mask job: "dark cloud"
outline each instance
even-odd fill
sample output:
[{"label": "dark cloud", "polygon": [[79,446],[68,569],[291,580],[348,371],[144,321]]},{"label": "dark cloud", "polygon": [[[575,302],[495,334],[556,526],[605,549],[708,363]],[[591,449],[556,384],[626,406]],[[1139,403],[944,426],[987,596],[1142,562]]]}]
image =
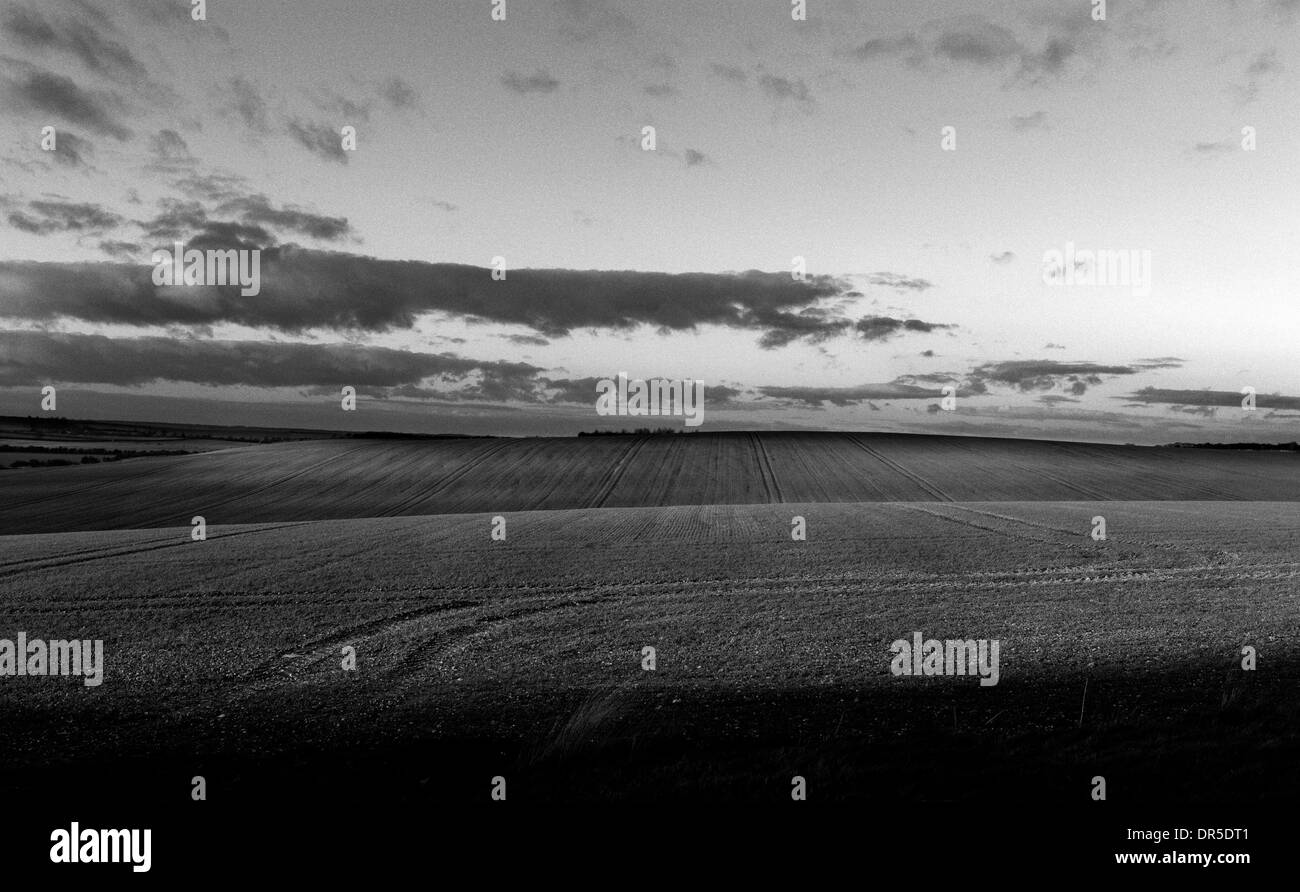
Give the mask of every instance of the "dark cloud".
[{"label": "dark cloud", "polygon": [[525,76],[513,71],[507,72],[502,78],[502,84],[509,89],[519,94],[542,93],[551,93],[558,89],[560,82],[545,71],[539,70],[533,74]]},{"label": "dark cloud", "polygon": [[[325,217],[291,206],[276,208],[270,205],[264,196],[259,194],[228,200],[211,212],[200,202],[169,198],[158,201],[160,211],[154,218],[136,222],[150,239],[168,241],[181,240],[196,248],[263,248],[276,245],[283,234],[298,234],[326,240],[338,240],[350,231],[346,219]],[[213,218],[212,213],[227,215],[226,219]]]},{"label": "dark cloud", "polygon": [[1014,360],[981,365],[971,372],[971,378],[995,384],[1012,386],[1022,391],[1050,390],[1072,375],[1085,374],[1097,376],[1104,374],[1111,375],[1129,375],[1137,373],[1138,369],[1132,366],[1111,365],[1106,366],[1088,362],[1067,363],[1048,360]]},{"label": "dark cloud", "polygon": [[[1163,404],[1180,408],[1187,406],[1241,408],[1244,395],[1238,391],[1195,390],[1146,387],[1122,398],[1141,404]],[[1300,397],[1275,394],[1256,394],[1256,409],[1300,410]]]},{"label": "dark cloud", "polygon": [[990,259],[994,264],[1005,265],[1015,260],[1016,256],[1012,251],[1004,251],[1002,252],[990,255]]},{"label": "dark cloud", "polygon": [[692,148],[687,148],[684,153],[684,159],[686,166],[691,167],[709,163],[711,159],[704,153]]},{"label": "dark cloud", "polygon": [[808,308],[798,313],[781,312],[770,314],[764,323],[770,328],[760,339],[759,344],[763,349],[776,349],[802,339],[815,344],[846,333],[851,325],[850,320],[835,316],[827,311],[816,308]]},{"label": "dark cloud", "polygon": [[102,232],[120,225],[124,218],[96,204],[49,200],[34,200],[27,203],[25,211],[13,211],[8,216],[8,221],[13,227],[32,234],[44,235],[60,232]]},{"label": "dark cloud", "polygon": [[592,376],[578,379],[543,379],[543,384],[548,392],[547,401],[551,403],[572,404],[594,403],[597,392],[597,384],[603,377]]},{"label": "dark cloud", "polygon": [[1081,395],[1089,384],[1101,384],[1105,377],[1125,376],[1162,368],[1178,368],[1183,362],[1173,356],[1152,360],[1143,360],[1125,365],[1102,365],[1090,362],[1061,362],[1050,360],[1016,360],[984,364],[971,371],[969,378],[973,381],[1012,386],[1022,391],[1049,390],[1062,385],[1068,385],[1073,393]]},{"label": "dark cloud", "polygon": [[337,241],[352,233],[347,218],[320,215],[292,205],[275,208],[265,194],[255,194],[226,201],[216,208],[216,213],[236,215],[242,222],[265,225],[277,231],[295,233],[326,241]]},{"label": "dark cloud", "polygon": [[[347,218],[326,216],[291,205],[276,208],[263,193],[225,199],[210,209],[201,201],[167,198],[158,201],[159,213],[150,219],[135,221],[149,239],[166,241],[183,240],[195,247],[265,248],[276,245],[287,235],[304,236],[325,241],[340,241],[352,234]],[[212,183],[199,179],[215,194],[227,194],[219,181]]]},{"label": "dark cloud", "polygon": [[531,335],[510,334],[496,336],[506,340],[517,345],[526,346],[546,346],[550,343],[547,339]]},{"label": "dark cloud", "polygon": [[[800,314],[843,292],[845,284],[825,275],[797,282],[787,273],[664,273],[627,271],[509,270],[506,281],[493,281],[487,269],[462,265],[386,260],[288,246],[263,251],[261,261],[262,289],[256,300],[240,299],[237,290],[206,289],[202,300],[187,301],[156,292],[151,281],[151,268],[100,264],[0,262],[0,274],[8,286],[0,292],[0,315],[47,321],[63,316],[93,322],[141,325],[237,323],[294,332],[316,327],[378,331],[409,328],[422,313],[441,312],[473,320],[523,325],[547,337],[561,337],[576,328],[630,329],[642,324],[676,332],[707,324],[763,332],[765,337],[820,337],[842,331],[849,323],[818,312]],[[167,217],[172,226],[207,224],[200,207],[180,202]]]},{"label": "dark cloud", "polygon": [[882,316],[868,316],[861,318],[853,327],[864,340],[884,340],[902,332],[913,332],[928,333],[938,329],[946,329],[956,327],[951,325],[924,322],[918,319],[905,320]]},{"label": "dark cloud", "polygon": [[24,386],[54,382],[139,386],[158,381],[191,382],[214,386],[291,387],[334,385],[393,387],[434,379],[444,383],[470,381],[481,394],[492,390],[531,392],[540,369],[525,363],[474,360],[447,354],[425,354],[372,346],[194,340],[157,337],[119,339],[96,335],[26,331],[0,332],[4,361],[0,366],[0,386]]},{"label": "dark cloud", "polygon": [[183,237],[187,247],[203,250],[214,249],[226,249],[259,250],[269,245],[275,244],[275,238],[268,230],[260,226],[232,221],[209,221],[198,230]]},{"label": "dark cloud", "polygon": [[68,77],[33,68],[28,68],[15,77],[5,77],[0,85],[6,105],[14,109],[53,116],[89,130],[123,141],[132,136],[132,131],[113,117],[109,110],[119,111],[122,104],[120,98],[109,92],[90,92],[82,89]]},{"label": "dark cloud", "polygon": [[343,148],[341,132],[326,124],[315,122],[307,122],[297,119],[288,121],[287,129],[290,136],[311,153],[328,160],[346,164],[348,160],[347,151]]},{"label": "dark cloud", "polygon": [[955,385],[958,383],[954,375],[947,373],[925,373],[921,374],[899,376],[893,383],[913,385],[924,384],[951,384]]},{"label": "dark cloud", "polygon": [[48,18],[39,11],[15,4],[5,12],[0,28],[14,41],[27,49],[67,54],[76,58],[91,72],[98,76],[127,83],[138,83],[147,79],[146,69],[124,45],[103,36],[101,32],[82,21],[69,17]]},{"label": "dark cloud", "polygon": [[817,406],[827,402],[842,407],[876,399],[930,399],[944,396],[943,391],[897,383],[867,384],[853,387],[762,386],[757,390],[766,397]]},{"label": "dark cloud", "polygon": [[666,98],[677,95],[677,90],[671,85],[664,83],[646,85],[643,89],[644,93],[655,98]]}]

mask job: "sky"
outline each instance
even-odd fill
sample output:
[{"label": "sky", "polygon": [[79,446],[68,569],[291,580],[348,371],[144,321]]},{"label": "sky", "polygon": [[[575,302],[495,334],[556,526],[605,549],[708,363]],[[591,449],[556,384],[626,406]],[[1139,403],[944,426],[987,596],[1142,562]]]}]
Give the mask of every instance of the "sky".
[{"label": "sky", "polygon": [[[681,420],[597,416],[597,381],[618,375],[704,381],[703,430],[736,428],[906,431],[1122,442],[1291,441],[1300,438],[1296,246],[1300,241],[1300,0],[1085,0],[849,2],[793,2],[510,0],[256,2],[209,0],[199,20],[191,0],[19,0],[0,7],[0,414],[41,415],[42,387],[56,386],[59,416],[517,436],[680,424]],[[260,291],[210,284],[155,284],[154,252],[175,244],[259,252]],[[1109,279],[1096,251],[1121,252],[1133,275]],[[342,409],[342,387],[357,388],[356,411]]]}]

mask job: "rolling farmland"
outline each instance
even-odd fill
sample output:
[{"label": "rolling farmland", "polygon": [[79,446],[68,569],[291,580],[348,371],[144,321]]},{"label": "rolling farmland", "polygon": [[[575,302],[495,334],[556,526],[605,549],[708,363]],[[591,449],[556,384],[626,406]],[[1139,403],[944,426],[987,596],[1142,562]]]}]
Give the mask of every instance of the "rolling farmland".
[{"label": "rolling farmland", "polygon": [[1300,454],[1283,452],[1242,452],[911,435],[810,433],[722,433],[653,437],[617,436],[583,438],[465,439],[438,441],[324,440],[245,446],[196,455],[134,459],[130,462],[81,467],[22,469],[0,473],[0,534],[174,527],[199,514],[215,525],[372,517],[610,507],[870,501],[1232,500],[1300,500]]},{"label": "rolling farmland", "polygon": [[[103,687],[15,678],[0,687],[5,788],[23,790],[71,788],[164,797],[162,777],[206,771],[234,801],[293,801],[327,775],[331,795],[473,800],[493,773],[512,777],[512,797],[554,800],[787,798],[791,773],[808,775],[824,799],[1070,801],[1096,769],[1116,780],[1116,798],[1245,802],[1296,795],[1300,611],[1300,505],[1285,501],[950,501],[935,500],[577,509],[509,513],[507,541],[492,541],[488,513],[212,526],[207,542],[191,542],[186,527],[8,536],[0,560],[0,622],[44,637],[102,637],[106,655]],[[941,637],[1001,639],[1001,681],[985,689],[972,678],[899,678],[889,672],[889,644],[916,631]],[[795,448],[768,450],[785,498],[817,476],[786,474],[786,467],[838,467],[841,457],[802,456]],[[919,459],[903,466],[933,487],[959,485]],[[1241,673],[1239,649],[1257,645],[1265,671]],[[339,672],[340,648],[357,648],[358,672]],[[808,541],[790,541],[791,516],[806,517]],[[1091,517],[1107,516],[1108,540],[1089,538]],[[640,668],[646,644],[659,653],[655,672]]]}]

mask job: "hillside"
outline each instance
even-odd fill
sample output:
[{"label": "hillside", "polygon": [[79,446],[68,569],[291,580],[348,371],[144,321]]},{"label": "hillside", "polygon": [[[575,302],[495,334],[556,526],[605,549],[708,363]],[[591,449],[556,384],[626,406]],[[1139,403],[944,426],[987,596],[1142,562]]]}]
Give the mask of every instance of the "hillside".
[{"label": "hillside", "polygon": [[[68,790],[158,804],[175,799],[176,779],[204,773],[228,800],[280,809],[309,795],[402,797],[443,808],[485,801],[486,778],[504,774],[521,801],[789,801],[789,774],[799,770],[826,800],[1033,803],[1077,808],[1098,765],[1129,800],[1214,802],[1297,796],[1296,709],[1300,503],[1114,502],[1105,505],[1111,537],[1099,543],[1087,535],[1093,504],[1038,502],[708,506],[512,514],[507,541],[493,541],[485,516],[455,515],[219,528],[200,544],[171,529],[14,537],[0,565],[0,606],[11,628],[54,639],[93,634],[106,648],[102,687],[13,677],[0,687],[1,788],[59,802]],[[907,678],[891,673],[891,642],[918,632],[942,638],[1000,640],[999,681],[987,688],[973,678]],[[1240,671],[1241,645],[1258,646],[1263,672]],[[808,517],[808,541],[790,540],[791,513]],[[340,671],[343,646],[356,648],[358,671]],[[646,645],[658,651],[655,671],[641,668]]]},{"label": "hillside", "polygon": [[889,434],[737,432],[678,436],[435,440],[324,440],[244,446],[195,455],[137,459],[113,464],[0,471],[0,534],[184,526],[195,514],[219,524],[573,508],[796,502],[1134,500],[1251,500],[1300,501],[1300,456],[1293,454]]}]

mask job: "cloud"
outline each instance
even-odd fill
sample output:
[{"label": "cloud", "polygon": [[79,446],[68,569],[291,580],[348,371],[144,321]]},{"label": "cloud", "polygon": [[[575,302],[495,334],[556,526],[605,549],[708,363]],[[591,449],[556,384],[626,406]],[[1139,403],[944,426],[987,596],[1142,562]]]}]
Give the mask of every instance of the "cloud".
[{"label": "cloud", "polygon": [[235,76],[228,81],[228,94],[224,108],[226,112],[233,115],[249,129],[258,134],[267,134],[270,130],[270,124],[267,103],[253,83],[243,77]]},{"label": "cloud", "polygon": [[1024,50],[1019,41],[1009,29],[991,23],[978,17],[971,16],[945,29],[935,41],[932,48],[934,55],[959,62],[966,62],[978,65],[997,65],[1020,57]]},{"label": "cloud", "polygon": [[96,204],[71,202],[56,200],[34,200],[27,203],[25,211],[13,211],[8,216],[8,222],[15,228],[32,234],[43,235],[60,232],[102,232],[120,225],[124,218]]},{"label": "cloud", "polygon": [[216,208],[216,212],[224,214],[233,213],[243,222],[261,224],[282,232],[291,232],[326,241],[336,241],[342,239],[352,232],[346,217],[330,217],[305,210],[295,205],[286,205],[278,208],[272,205],[266,195],[260,193],[226,201]]},{"label": "cloud", "polygon": [[1046,130],[1050,129],[1046,123],[1047,113],[1041,110],[1028,115],[1014,115],[1009,119],[1012,129],[1018,132],[1022,132],[1034,130]]},{"label": "cloud", "polygon": [[501,79],[504,86],[513,91],[520,94],[543,93],[548,94],[556,91],[561,84],[558,80],[543,70],[539,69],[534,74],[525,76],[513,71],[507,72]]},{"label": "cloud", "polygon": [[1021,391],[1049,390],[1066,385],[1074,395],[1081,395],[1088,385],[1102,384],[1104,377],[1125,376],[1158,369],[1181,367],[1182,361],[1175,357],[1164,357],[1157,359],[1140,361],[1125,365],[1105,365],[1088,362],[1062,362],[1050,360],[1016,360],[983,364],[971,371],[969,377],[970,382],[984,384],[989,383],[1012,386]]},{"label": "cloud", "polygon": [[70,17],[47,18],[38,11],[16,4],[7,10],[0,27],[16,43],[30,50],[56,52],[76,57],[92,74],[120,82],[139,83],[147,79],[146,69],[125,46],[104,37],[99,31],[82,21]]},{"label": "cloud", "polygon": [[889,272],[877,272],[865,276],[867,283],[892,288],[901,291],[909,290],[916,291],[923,291],[933,287],[932,283],[924,279],[910,277],[900,274]]},{"label": "cloud", "polygon": [[885,340],[901,332],[915,332],[928,333],[938,329],[948,329],[956,326],[924,322],[918,319],[904,320],[881,316],[865,316],[853,326],[864,340]]},{"label": "cloud", "polygon": [[136,243],[116,240],[105,240],[99,242],[99,249],[116,260],[133,261],[144,252],[144,247]]},{"label": "cloud", "polygon": [[[64,317],[91,322],[135,325],[232,323],[295,332],[315,328],[376,331],[411,328],[420,315],[439,312],[477,321],[523,325],[546,337],[562,337],[575,328],[631,329],[643,324],[665,331],[681,331],[709,325],[762,332],[766,338],[816,337],[843,330],[850,323],[816,314],[800,315],[845,290],[846,284],[825,275],[797,281],[785,272],[687,273],[545,269],[510,269],[507,280],[494,282],[488,269],[462,265],[387,260],[287,246],[264,250],[261,256],[261,291],[256,300],[241,299],[236,288],[160,289],[152,286],[150,267],[104,264],[0,262],[0,315],[42,322]],[[176,227],[208,223],[198,206],[179,202],[166,222]]]},{"label": "cloud", "polygon": [[113,338],[97,335],[27,331],[0,332],[0,340],[6,360],[0,367],[0,386],[23,386],[53,382],[140,386],[159,381],[190,382],[213,386],[290,387],[320,386],[395,387],[436,379],[447,382],[471,381],[479,395],[492,391],[500,393],[531,392],[540,369],[527,363],[475,360],[447,354],[417,353],[374,346],[195,340],[159,337]]},{"label": "cloud", "polygon": [[29,67],[17,77],[6,77],[0,85],[7,104],[18,110],[53,116],[84,128],[125,142],[132,135],[132,131],[113,117],[108,109],[120,110],[121,99],[110,92],[90,92],[82,89],[68,77]]},{"label": "cloud", "polygon": [[347,164],[348,160],[348,153],[342,146],[342,134],[327,124],[312,122],[305,122],[298,119],[294,119],[288,122],[287,127],[290,136],[311,153],[327,160]]},{"label": "cloud", "polygon": [[[1244,395],[1238,391],[1195,390],[1146,387],[1122,398],[1141,404],[1163,404],[1179,408],[1187,406],[1241,408]],[[1256,409],[1300,410],[1300,397],[1275,394],[1256,394]]]},{"label": "cloud", "polygon": [[292,205],[275,207],[263,193],[227,198],[210,209],[200,201],[165,198],[158,201],[159,213],[150,219],[135,222],[149,238],[169,240],[183,239],[196,247],[221,246],[248,248],[274,246],[286,234],[306,236],[324,241],[339,241],[353,234],[347,218],[326,216]]},{"label": "cloud", "polygon": [[766,397],[817,406],[827,402],[840,407],[857,404],[868,400],[903,399],[930,399],[944,396],[942,389],[931,389],[898,383],[866,384],[854,387],[763,386],[756,389]]},{"label": "cloud", "polygon": [[748,80],[748,75],[742,68],[732,65],[714,63],[711,66],[711,70],[714,75],[720,78],[736,83],[746,83]]},{"label": "cloud", "polygon": [[69,131],[56,132],[55,149],[51,154],[57,163],[70,167],[84,167],[89,165],[89,157],[94,154],[93,144],[87,140]]},{"label": "cloud", "polygon": [[419,97],[415,90],[409,83],[398,77],[393,76],[386,79],[380,87],[380,97],[392,108],[398,110],[417,109],[419,105]]},{"label": "cloud", "polygon": [[816,104],[806,83],[800,78],[788,78],[767,73],[763,73],[758,78],[757,83],[764,94],[778,102],[792,101],[806,111],[810,111]]},{"label": "cloud", "polygon": [[864,62],[887,57],[902,57],[914,64],[920,64],[922,53],[922,44],[919,38],[912,33],[893,37],[879,37],[870,39],[848,51],[849,56]]},{"label": "cloud", "polygon": [[155,169],[168,169],[178,167],[187,167],[195,162],[187,143],[175,130],[165,129],[150,137],[149,148],[154,157]]},{"label": "cloud", "polygon": [[1009,84],[1034,85],[1061,74],[1070,59],[1078,53],[1083,32],[1079,19],[1060,19],[1040,44],[1032,45],[1022,40],[1011,30],[977,15],[967,15],[950,20],[929,23],[924,29],[924,35],[912,32],[873,38],[848,50],[844,55],[862,62],[895,58],[914,68],[932,65],[973,67],[1006,72]]},{"label": "cloud", "polygon": [[989,255],[989,259],[995,264],[1004,265],[1012,262],[1016,259],[1016,255],[1010,251],[1004,251],[1002,252]]}]

